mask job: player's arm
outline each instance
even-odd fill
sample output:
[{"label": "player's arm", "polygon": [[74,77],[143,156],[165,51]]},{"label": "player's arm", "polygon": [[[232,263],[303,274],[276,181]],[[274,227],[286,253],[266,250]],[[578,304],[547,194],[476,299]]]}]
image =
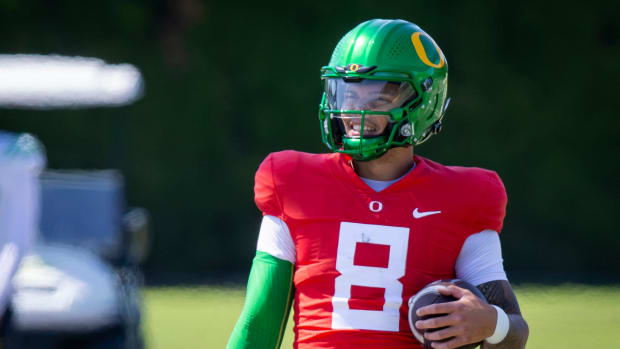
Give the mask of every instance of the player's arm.
[{"label": "player's arm", "polygon": [[280,347],[294,293],[292,284],[293,266],[291,262],[274,257],[267,253],[258,250],[252,265],[247,288],[245,304],[228,342],[227,349],[239,349],[243,348],[262,349],[276,349]]},{"label": "player's arm", "polygon": [[476,287],[484,294],[490,304],[495,305],[503,309],[507,316],[509,321],[508,332],[503,340],[496,344],[489,344],[486,340],[483,344],[482,348],[488,349],[495,348],[524,348],[529,334],[529,329],[527,324],[521,314],[518,302],[516,297],[509,282],[505,280],[498,280],[485,283]]},{"label": "player's arm", "polygon": [[274,154],[270,154],[261,164],[255,175],[255,201],[259,209],[264,214],[258,237],[256,257],[254,259],[248,282],[245,305],[229,339],[227,349],[249,348],[254,349],[279,349],[294,295],[293,280],[294,264],[296,260],[296,247],[284,218],[284,213],[282,207],[282,199],[277,193],[275,174],[279,172],[273,168]]},{"label": "player's arm", "polygon": [[[450,286],[438,292],[455,297],[459,301],[431,305],[421,308],[417,311],[418,316],[433,315],[444,315],[430,319],[419,321],[416,327],[423,329],[439,329],[432,332],[426,332],[425,337],[430,340],[448,340],[443,343],[435,343],[435,348],[442,349],[451,349],[467,344],[485,341],[484,348],[524,348],[528,335],[528,327],[521,315],[517,301],[508,281],[503,268],[500,243],[498,235],[495,231],[486,230],[469,237],[465,242],[455,265],[456,276],[477,286],[487,298],[489,303],[478,298],[468,290],[454,286]],[[501,308],[501,315],[493,305]],[[501,331],[507,329],[508,333]]]},{"label": "player's arm", "polygon": [[287,225],[284,221],[277,217],[265,214],[261,224],[258,238],[256,255],[254,259],[248,282],[245,305],[228,343],[227,349],[251,348],[262,349],[278,349],[282,339],[294,293],[293,284],[293,266],[296,259],[296,253],[294,243]]}]

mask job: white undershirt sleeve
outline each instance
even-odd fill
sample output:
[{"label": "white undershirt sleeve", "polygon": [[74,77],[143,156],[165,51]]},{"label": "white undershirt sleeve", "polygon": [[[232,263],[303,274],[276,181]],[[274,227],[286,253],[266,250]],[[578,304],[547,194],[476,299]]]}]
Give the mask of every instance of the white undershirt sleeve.
[{"label": "white undershirt sleeve", "polygon": [[490,230],[484,230],[468,237],[464,243],[455,264],[455,271],[456,277],[477,286],[490,281],[499,280],[508,280],[504,270],[499,235],[496,231]]},{"label": "white undershirt sleeve", "polygon": [[288,261],[295,264],[296,260],[296,253],[295,246],[288,227],[285,222],[275,216],[265,215],[263,218],[260,229],[257,245],[257,250],[267,253],[277,258]]}]

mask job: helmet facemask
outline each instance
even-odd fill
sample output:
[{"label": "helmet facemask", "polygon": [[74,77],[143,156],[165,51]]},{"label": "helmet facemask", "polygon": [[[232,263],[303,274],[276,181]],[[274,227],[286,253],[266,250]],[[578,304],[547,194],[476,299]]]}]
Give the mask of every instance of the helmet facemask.
[{"label": "helmet facemask", "polygon": [[417,103],[419,94],[409,81],[393,81],[368,78],[364,79],[360,78],[351,79],[336,77],[326,77],[325,82],[325,91],[320,110],[320,117],[323,121],[322,134],[324,140],[332,150],[350,155],[357,160],[365,161],[375,159],[394,146],[406,146],[411,144],[412,131],[413,127],[407,117],[408,111]]}]

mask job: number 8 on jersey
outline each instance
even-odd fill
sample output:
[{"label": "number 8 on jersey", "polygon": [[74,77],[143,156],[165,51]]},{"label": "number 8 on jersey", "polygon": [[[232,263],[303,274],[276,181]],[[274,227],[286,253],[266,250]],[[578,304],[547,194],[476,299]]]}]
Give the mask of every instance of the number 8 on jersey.
[{"label": "number 8 on jersey", "polygon": [[[389,331],[399,331],[399,309],[403,302],[402,297],[403,286],[399,279],[404,276],[407,256],[407,249],[409,237],[409,228],[377,225],[342,222],[340,226],[336,264],[336,268],[340,274],[335,280],[335,292],[332,298],[333,311],[332,318],[332,329],[359,329]],[[372,310],[361,307],[350,301],[352,292],[356,292],[376,295],[383,292],[383,304]]]}]

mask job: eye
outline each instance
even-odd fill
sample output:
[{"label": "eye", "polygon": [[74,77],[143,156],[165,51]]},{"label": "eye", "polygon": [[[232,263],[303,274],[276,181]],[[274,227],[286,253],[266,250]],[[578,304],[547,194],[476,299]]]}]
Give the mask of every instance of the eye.
[{"label": "eye", "polygon": [[387,99],[388,98],[380,98],[370,102],[369,105],[371,107],[378,107],[388,105],[392,103],[392,101]]}]

